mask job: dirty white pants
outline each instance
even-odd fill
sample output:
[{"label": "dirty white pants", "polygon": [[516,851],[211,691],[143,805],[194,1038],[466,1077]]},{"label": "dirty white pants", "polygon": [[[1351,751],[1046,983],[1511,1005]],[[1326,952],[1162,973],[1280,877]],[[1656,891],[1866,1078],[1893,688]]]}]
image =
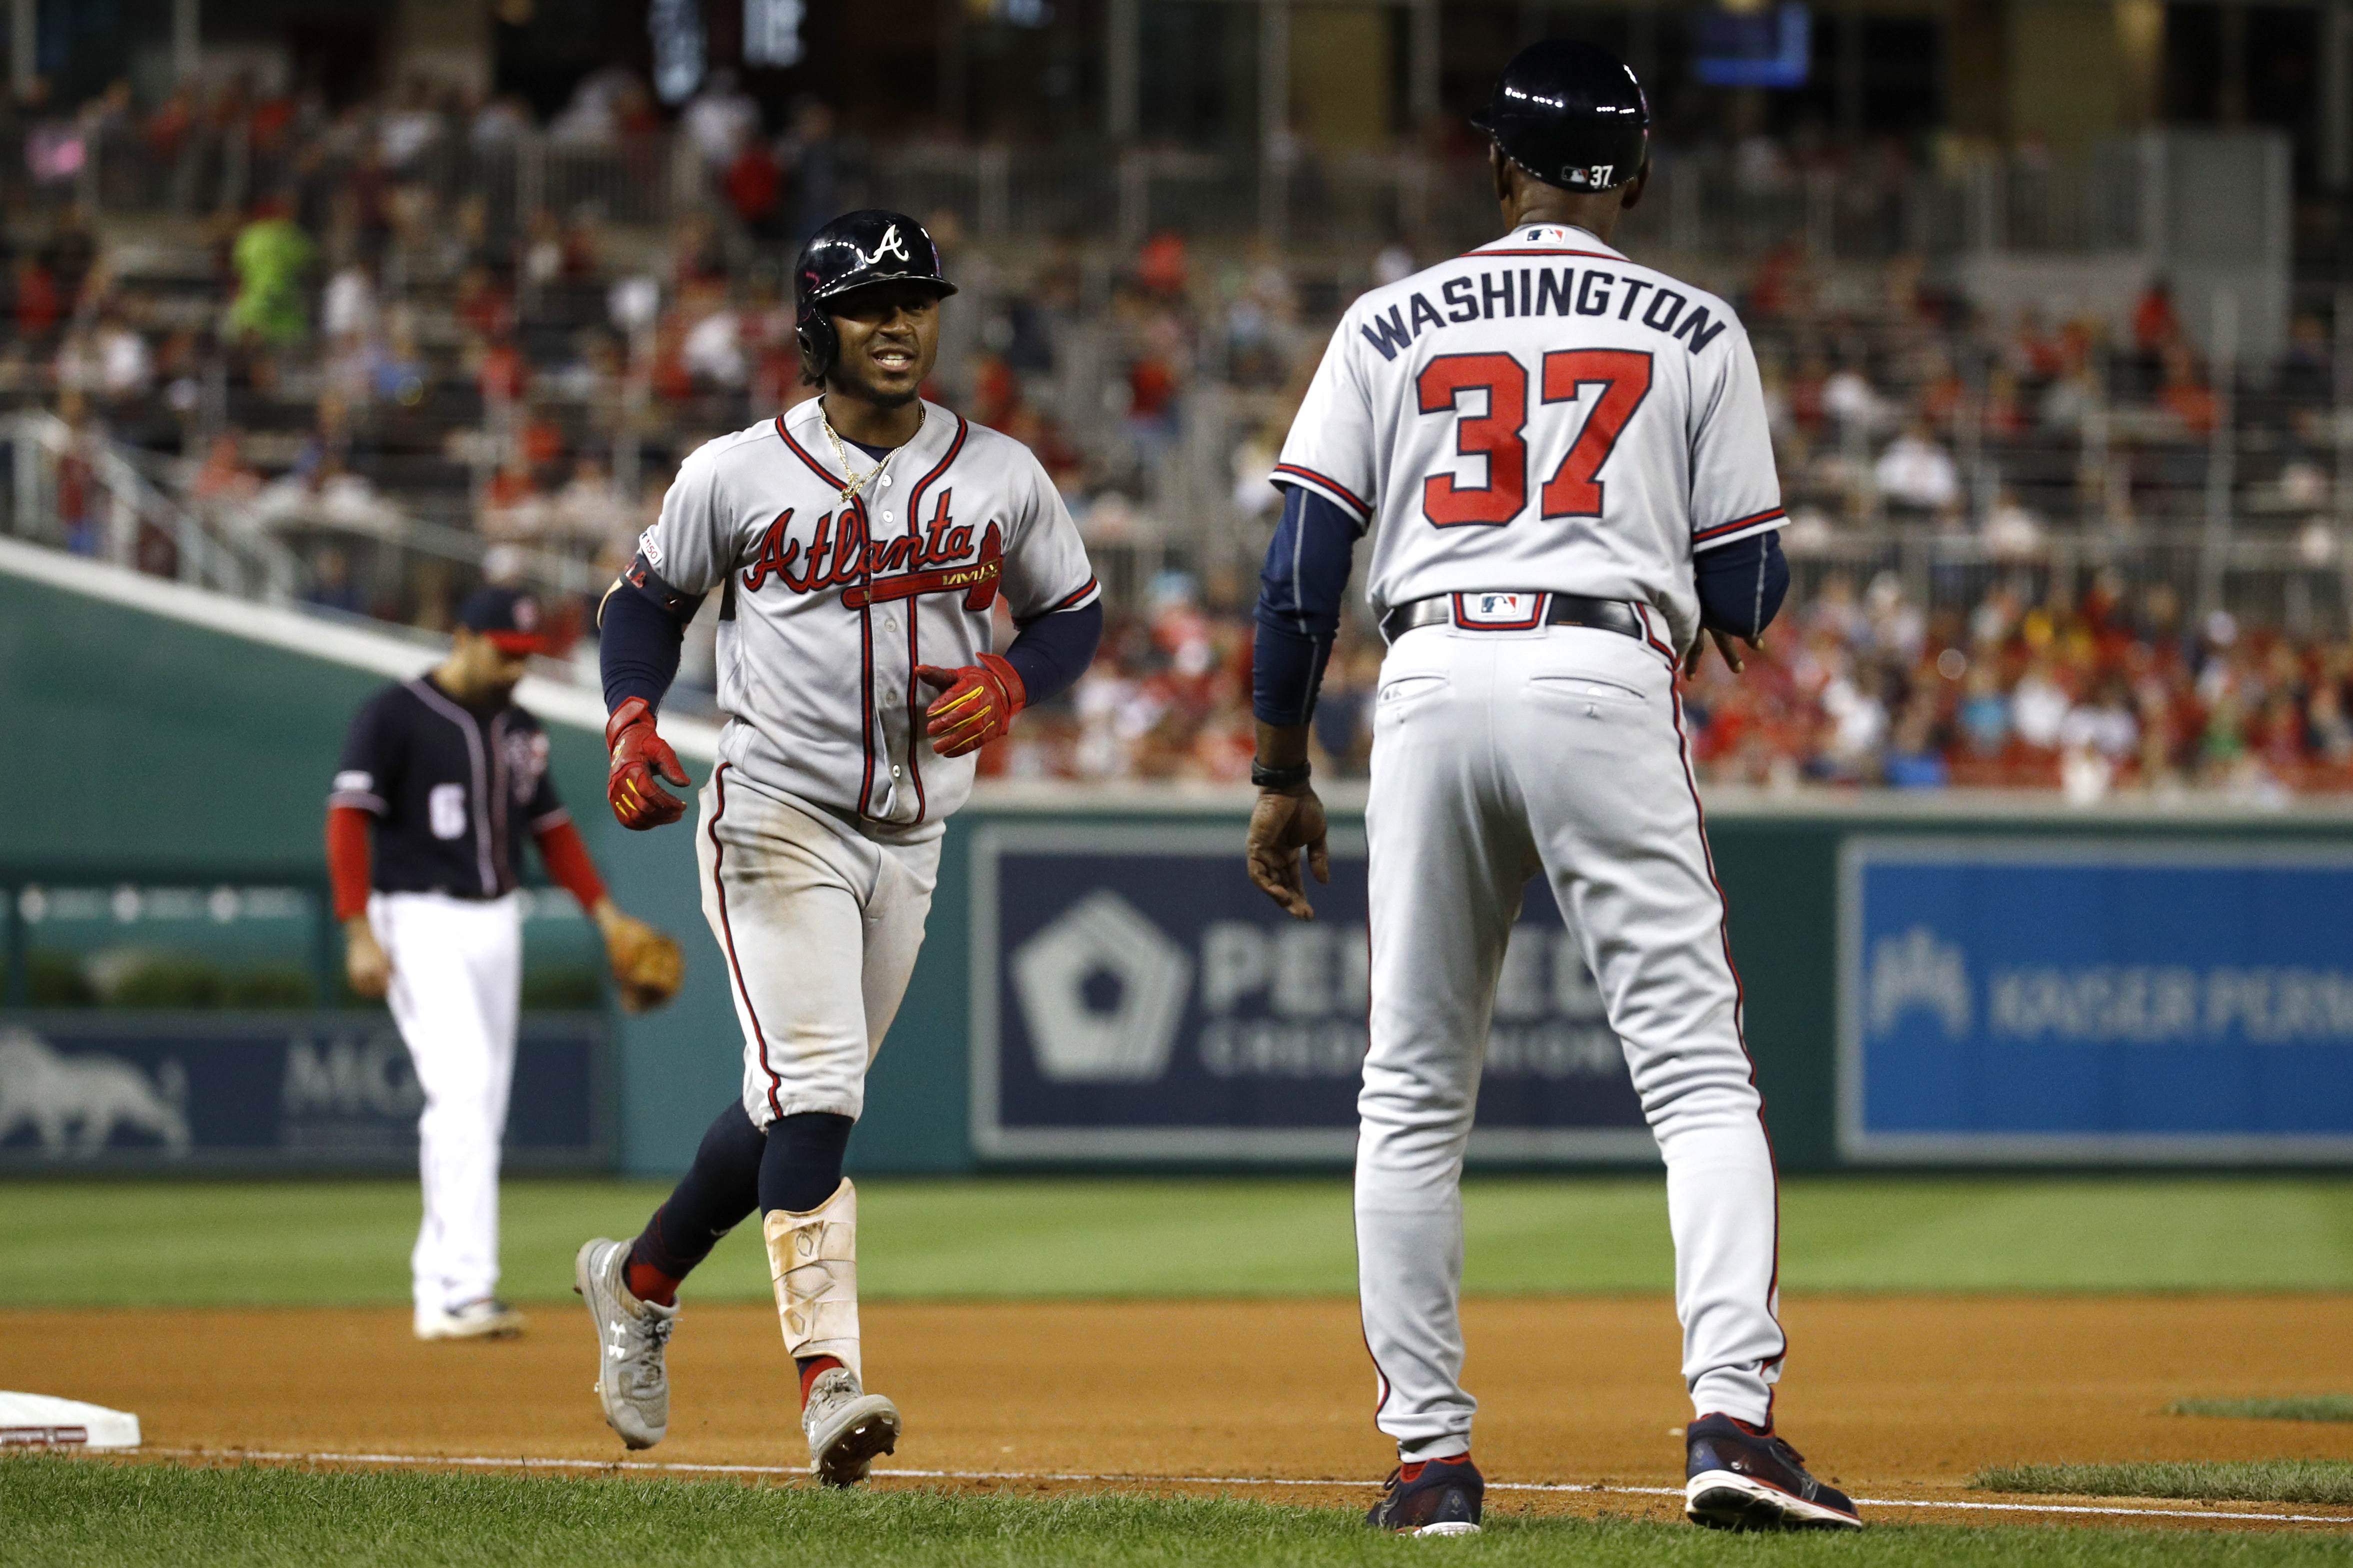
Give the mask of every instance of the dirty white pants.
[{"label": "dirty white pants", "polygon": [[1467,1449],[1475,1402],[1460,1384],[1464,1353],[1458,1308],[1463,1243],[1459,1177],[1474,1109],[1499,969],[1526,879],[1542,870],[1599,985],[1666,1167],[1685,1378],[1695,1409],[1765,1423],[1786,1342],[1778,1321],[1776,1178],[1740,1030],[1740,999],[1723,931],[1725,916],[1684,763],[1668,655],[1608,630],[1558,626],[1525,633],[1470,632],[1440,625],[1406,632],[1386,657],[1377,697],[1367,818],[1371,959],[1370,1045],[1362,1084],[1355,1201],[1364,1330],[1380,1382],[1378,1424],[1409,1461]]},{"label": "dirty white pants", "polygon": [[493,1295],[499,1278],[499,1183],[501,1151],[514,1066],[522,959],[519,900],[465,900],[437,894],[390,893],[370,898],[369,920],[393,966],[388,1003],[426,1097],[418,1128],[423,1218],[412,1257],[413,1299],[419,1312],[443,1310]]},{"label": "dirty white pants", "polygon": [[744,1041],[744,1105],[754,1126],[764,1128],[779,1117],[809,1112],[861,1115],[865,1074],[902,1002],[921,947],[940,858],[939,836],[904,847],[873,842],[813,807],[797,806],[744,785],[732,764],[721,764],[702,792],[698,842],[704,912],[721,949]]}]

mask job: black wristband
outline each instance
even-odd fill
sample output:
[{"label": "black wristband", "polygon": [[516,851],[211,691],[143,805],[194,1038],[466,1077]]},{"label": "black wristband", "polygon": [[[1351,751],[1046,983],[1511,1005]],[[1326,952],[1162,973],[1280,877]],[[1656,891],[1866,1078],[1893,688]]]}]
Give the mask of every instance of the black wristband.
[{"label": "black wristband", "polygon": [[1284,792],[1294,790],[1309,781],[1313,766],[1306,760],[1287,767],[1271,767],[1253,758],[1250,781],[1259,788]]}]

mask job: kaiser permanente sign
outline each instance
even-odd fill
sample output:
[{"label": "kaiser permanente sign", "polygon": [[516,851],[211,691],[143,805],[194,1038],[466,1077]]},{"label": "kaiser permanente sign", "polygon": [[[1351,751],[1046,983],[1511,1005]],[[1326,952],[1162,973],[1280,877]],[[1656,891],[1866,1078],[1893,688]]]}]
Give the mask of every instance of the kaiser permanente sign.
[{"label": "kaiser permanente sign", "polygon": [[2353,1155],[2353,855],[2337,844],[2165,845],[2023,838],[1862,838],[1848,841],[1841,859],[1841,1148],[1850,1159],[1913,1161],[2145,1159],[2313,1161]]}]

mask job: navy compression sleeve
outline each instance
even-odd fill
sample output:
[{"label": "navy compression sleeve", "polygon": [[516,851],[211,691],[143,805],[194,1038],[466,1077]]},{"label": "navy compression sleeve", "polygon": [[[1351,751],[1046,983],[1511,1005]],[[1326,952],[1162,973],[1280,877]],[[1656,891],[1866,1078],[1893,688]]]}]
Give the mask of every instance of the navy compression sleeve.
[{"label": "navy compression sleeve", "polygon": [[1755,640],[1773,620],[1790,584],[1790,571],[1776,529],[1701,553],[1694,563],[1703,626]]},{"label": "navy compression sleeve", "polygon": [[1036,706],[1059,695],[1075,683],[1090,664],[1102,638],[1103,616],[1100,601],[1074,609],[1042,616],[1025,624],[1004,656],[1021,677],[1029,706]]},{"label": "navy compression sleeve", "polygon": [[634,696],[657,708],[677,674],[685,628],[699,608],[702,598],[681,594],[653,574],[641,555],[608,593],[599,611],[599,664],[608,713]]},{"label": "navy compression sleeve", "polygon": [[1253,710],[1258,720],[1275,726],[1305,723],[1313,714],[1318,688],[1337,632],[1358,529],[1356,520],[1323,496],[1297,487],[1286,487],[1282,513],[1262,569],[1252,649]]}]

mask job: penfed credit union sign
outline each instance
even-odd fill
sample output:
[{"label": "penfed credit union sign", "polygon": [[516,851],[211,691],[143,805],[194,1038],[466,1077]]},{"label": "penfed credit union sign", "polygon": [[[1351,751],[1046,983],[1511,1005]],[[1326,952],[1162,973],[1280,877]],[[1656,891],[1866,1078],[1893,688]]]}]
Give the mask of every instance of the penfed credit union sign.
[{"label": "penfed credit union sign", "polygon": [[[1310,888],[1318,919],[1294,922],[1251,886],[1243,870],[1240,825],[991,823],[974,836],[971,975],[973,1138],[982,1157],[1016,1160],[1345,1163],[1353,1153],[1369,987],[1365,849],[1361,831],[1332,834],[1332,884]],[[1656,1151],[1596,988],[1541,877],[1529,883],[1499,978],[1470,1154],[1516,1163],[1656,1161]]]}]

